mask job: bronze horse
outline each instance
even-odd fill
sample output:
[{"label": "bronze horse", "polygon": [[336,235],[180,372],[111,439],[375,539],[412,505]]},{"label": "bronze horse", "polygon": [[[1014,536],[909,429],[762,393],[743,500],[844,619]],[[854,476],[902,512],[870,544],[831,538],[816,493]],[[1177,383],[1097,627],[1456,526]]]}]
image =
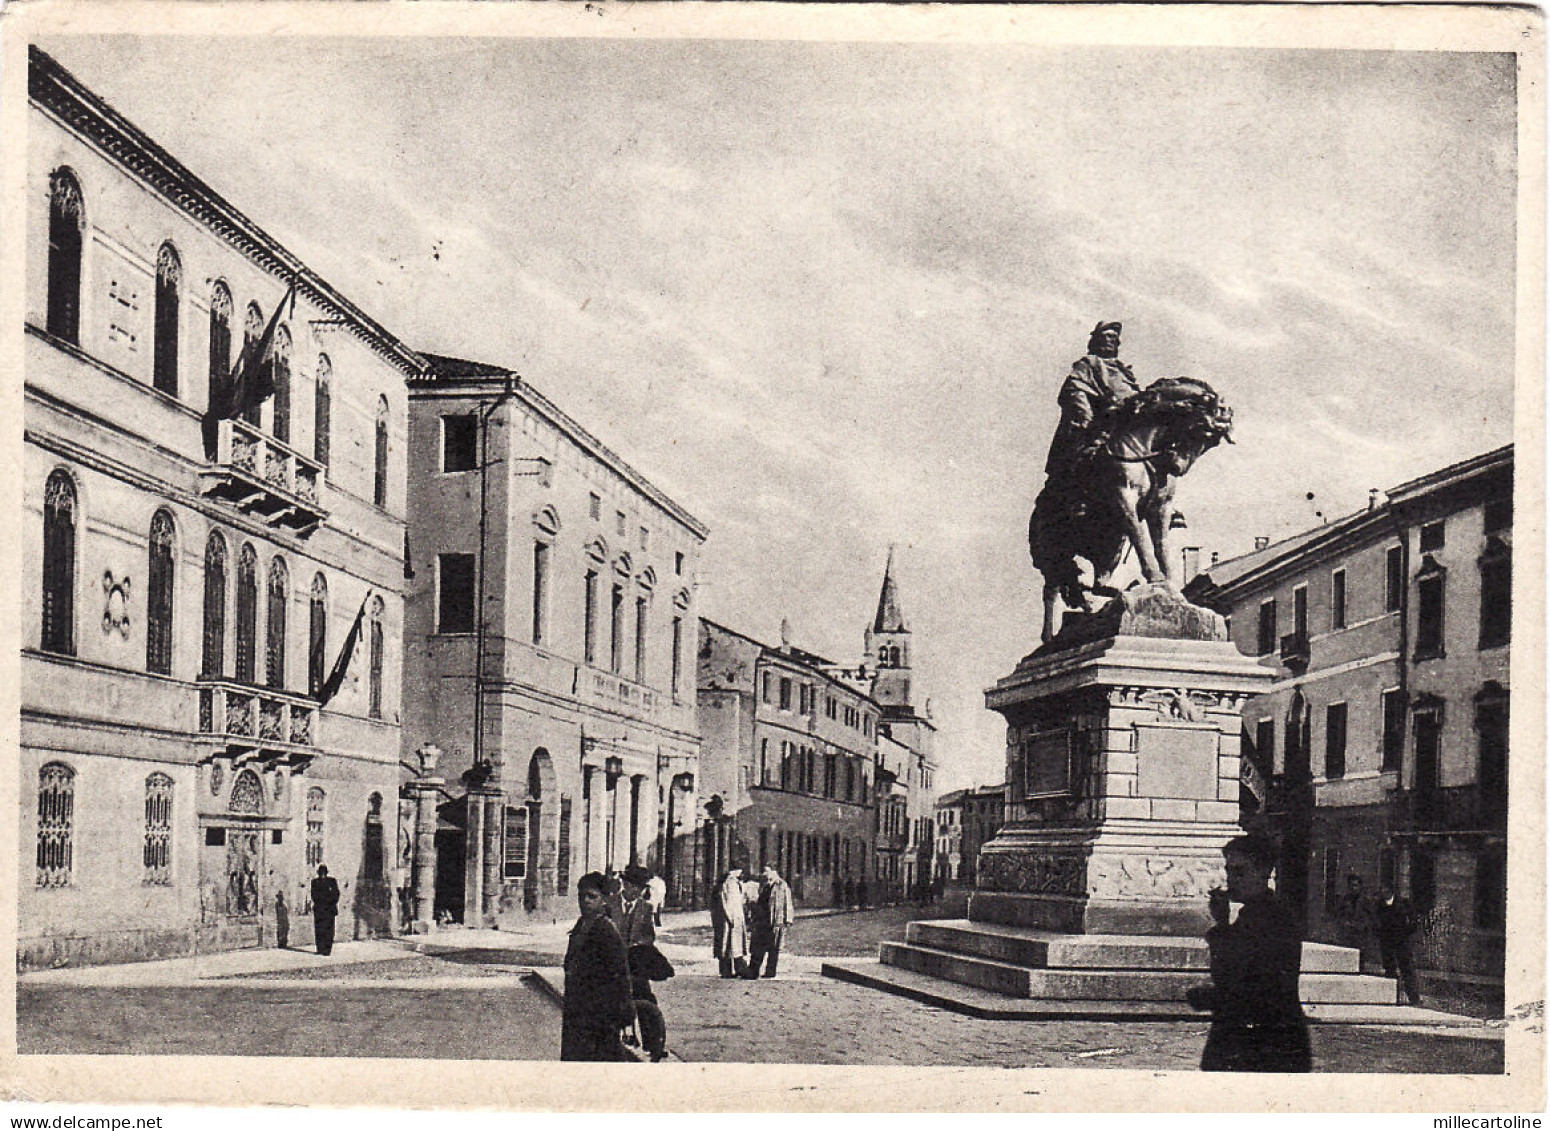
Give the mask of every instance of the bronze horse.
[{"label": "bronze horse", "polygon": [[[1223,440],[1231,442],[1232,411],[1207,383],[1189,378],[1161,378],[1118,407],[1106,440],[1067,478],[1071,485],[1057,495],[1048,482],[1038,498],[1029,523],[1029,546],[1033,564],[1044,577],[1044,623],[1041,640],[1048,642],[1060,628],[1061,602],[1074,611],[1094,612],[1093,595],[1118,596],[1111,583],[1128,547],[1134,545],[1146,582],[1169,582],[1168,527],[1174,512],[1172,501],[1177,479],[1187,473],[1198,458]],[[1086,560],[1094,570],[1093,585],[1084,586],[1077,558]]]}]

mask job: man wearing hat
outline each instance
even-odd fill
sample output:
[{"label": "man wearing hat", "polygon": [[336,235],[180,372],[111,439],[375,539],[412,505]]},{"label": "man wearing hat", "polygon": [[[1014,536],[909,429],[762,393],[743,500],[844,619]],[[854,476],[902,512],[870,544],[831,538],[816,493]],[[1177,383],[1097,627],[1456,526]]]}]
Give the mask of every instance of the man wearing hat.
[{"label": "man wearing hat", "polygon": [[1075,362],[1062,387],[1058,399],[1063,414],[1051,444],[1046,465],[1047,480],[1046,493],[1071,509],[1082,509],[1081,467],[1107,438],[1115,409],[1140,390],[1129,366],[1119,360],[1121,322],[1099,322],[1091,334],[1086,355]]},{"label": "man wearing hat", "polygon": [[636,863],[625,868],[622,874],[623,913],[620,925],[620,933],[627,949],[637,945],[651,945],[655,942],[654,910],[651,903],[645,896],[646,887],[651,877],[648,870]]}]

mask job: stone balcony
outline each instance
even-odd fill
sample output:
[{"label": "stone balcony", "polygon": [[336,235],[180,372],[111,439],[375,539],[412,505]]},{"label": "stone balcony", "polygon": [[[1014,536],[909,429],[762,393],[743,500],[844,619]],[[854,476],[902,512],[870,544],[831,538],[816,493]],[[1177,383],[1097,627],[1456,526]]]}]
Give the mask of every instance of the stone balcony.
[{"label": "stone balcony", "polygon": [[615,674],[589,667],[579,667],[577,673],[577,699],[616,710],[648,720],[656,720],[674,705],[670,696]]},{"label": "stone balcony", "polygon": [[288,528],[308,535],[328,517],[321,502],[326,473],[324,465],[306,457],[242,420],[219,421],[215,457],[200,473],[203,494],[228,501],[273,526]]},{"label": "stone balcony", "polygon": [[226,754],[239,762],[250,760],[303,765],[317,754],[319,709],[316,702],[304,696],[273,689],[257,687],[222,678],[200,678],[198,732],[199,738],[225,746]]}]

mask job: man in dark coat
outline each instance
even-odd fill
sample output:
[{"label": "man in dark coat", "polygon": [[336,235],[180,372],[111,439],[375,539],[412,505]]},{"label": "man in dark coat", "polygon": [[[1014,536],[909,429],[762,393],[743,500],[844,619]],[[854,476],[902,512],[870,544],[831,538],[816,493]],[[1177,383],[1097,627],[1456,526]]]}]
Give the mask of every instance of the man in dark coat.
[{"label": "man in dark coat", "polygon": [[[1302,936],[1296,917],[1268,887],[1275,864],[1275,846],[1262,836],[1239,836],[1224,846],[1228,889],[1211,891],[1209,908],[1214,924],[1205,935],[1210,951],[1212,986],[1190,990],[1189,1004],[1213,1011],[1213,1019],[1201,1063],[1202,1071],[1272,1072],[1311,1072],[1311,1054],[1307,1022],[1301,1006],[1299,987]],[[1235,921],[1230,921],[1230,900],[1243,904]]]},{"label": "man in dark coat", "polygon": [[340,898],[340,890],[337,881],[329,875],[327,866],[320,864],[317,869],[317,876],[311,881],[310,892],[314,921],[316,949],[319,955],[330,956],[334,939],[335,924]]},{"label": "man in dark coat", "polygon": [[1410,1005],[1420,1005],[1421,997],[1413,961],[1411,943],[1418,926],[1418,920],[1410,900],[1397,896],[1393,882],[1385,882],[1375,906],[1376,933],[1385,975],[1399,980]]},{"label": "man in dark coat", "polygon": [[595,872],[584,875],[576,884],[580,917],[571,931],[564,963],[565,983],[562,1017],[561,1061],[622,1061],[627,1059],[620,1041],[620,1029],[634,1022],[632,988],[624,944],[606,910],[610,891],[605,876]]}]

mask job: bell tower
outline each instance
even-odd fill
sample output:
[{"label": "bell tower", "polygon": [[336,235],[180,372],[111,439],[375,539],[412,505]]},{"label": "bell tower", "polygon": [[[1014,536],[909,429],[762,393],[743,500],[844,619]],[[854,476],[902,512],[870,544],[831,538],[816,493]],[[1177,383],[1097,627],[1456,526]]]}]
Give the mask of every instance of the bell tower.
[{"label": "bell tower", "polygon": [[894,547],[890,546],[881,590],[875,615],[865,634],[866,663],[876,670],[871,695],[884,710],[885,716],[889,714],[914,715],[911,694],[911,635],[903,616],[894,571]]}]

